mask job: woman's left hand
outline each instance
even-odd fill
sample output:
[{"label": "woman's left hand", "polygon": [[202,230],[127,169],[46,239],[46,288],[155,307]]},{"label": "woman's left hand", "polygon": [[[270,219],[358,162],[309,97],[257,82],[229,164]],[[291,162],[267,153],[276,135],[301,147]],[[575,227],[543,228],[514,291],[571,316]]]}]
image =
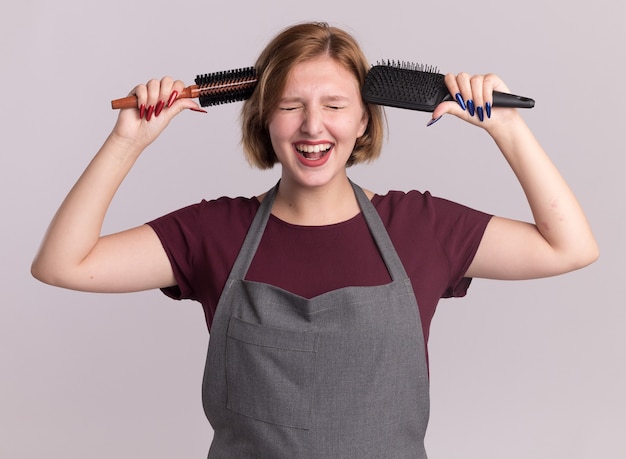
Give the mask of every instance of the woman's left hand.
[{"label": "woman's left hand", "polygon": [[439,104],[433,112],[431,124],[446,114],[451,114],[473,124],[487,129],[494,118],[494,111],[498,111],[497,121],[504,121],[518,114],[515,109],[493,108],[493,99],[492,95],[494,91],[510,93],[510,91],[503,81],[496,74],[472,75],[463,72],[456,75],[448,73],[444,78],[449,91],[456,101],[449,101]]}]

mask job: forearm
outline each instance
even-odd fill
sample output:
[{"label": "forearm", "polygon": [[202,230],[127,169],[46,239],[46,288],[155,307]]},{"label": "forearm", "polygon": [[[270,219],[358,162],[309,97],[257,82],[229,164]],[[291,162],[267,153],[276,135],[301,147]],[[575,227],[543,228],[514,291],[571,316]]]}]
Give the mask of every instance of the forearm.
[{"label": "forearm", "polygon": [[516,114],[502,123],[494,123],[488,130],[500,149],[519,181],[526,196],[532,212],[537,229],[554,252],[574,265],[586,265],[597,257],[598,247],[585,215],[577,199],[572,191],[519,114]]},{"label": "forearm", "polygon": [[141,152],[134,144],[111,134],[80,177],[61,205],[51,223],[32,266],[33,275],[44,282],[55,283],[54,278],[62,276],[68,271],[76,268],[83,262],[98,243],[106,213],[117,190]]}]

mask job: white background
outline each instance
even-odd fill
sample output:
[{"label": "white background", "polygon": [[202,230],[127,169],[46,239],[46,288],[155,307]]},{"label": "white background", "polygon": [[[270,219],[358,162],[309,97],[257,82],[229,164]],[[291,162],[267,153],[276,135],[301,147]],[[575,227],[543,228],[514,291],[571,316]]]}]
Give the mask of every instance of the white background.
[{"label": "white background", "polygon": [[[139,82],[169,74],[190,83],[197,74],[249,66],[272,36],[295,21],[324,20],[353,32],[370,60],[399,59],[437,65],[442,72],[499,73],[515,93],[536,98],[537,105],[524,116],[582,201],[601,246],[601,259],[589,268],[557,278],[519,282],[475,281],[466,299],[441,301],[431,332],[432,416],[427,441],[430,458],[509,458],[626,459],[626,314],[624,297],[624,128],[624,46],[626,39],[619,1],[580,2],[533,0],[509,3],[492,0],[429,2],[388,0],[380,3],[353,0],[216,2],[166,1],[23,0],[2,5],[0,17],[0,191],[1,236],[0,381],[0,458],[205,458],[212,434],[201,407],[200,388],[208,335],[199,304],[171,301],[157,292],[122,295],[83,294],[45,286],[32,279],[28,268],[48,223],[61,200],[110,131],[116,116],[108,102],[124,95]],[[134,226],[202,198],[259,194],[273,185],[280,171],[261,172],[249,168],[239,149],[238,103],[210,109],[208,114],[182,113],[142,158],[117,194],[105,225],[106,233]],[[375,191],[419,189],[506,217],[529,219],[530,214],[517,182],[489,138],[481,131],[450,117],[427,129],[428,114],[388,108],[389,135],[382,158],[372,165],[354,167],[350,175],[361,185]]]}]

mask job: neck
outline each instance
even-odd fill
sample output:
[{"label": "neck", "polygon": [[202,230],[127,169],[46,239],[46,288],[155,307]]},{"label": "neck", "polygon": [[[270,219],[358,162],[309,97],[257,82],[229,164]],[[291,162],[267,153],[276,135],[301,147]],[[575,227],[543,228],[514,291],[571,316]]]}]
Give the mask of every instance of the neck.
[{"label": "neck", "polygon": [[348,178],[344,176],[342,180],[337,180],[332,183],[317,187],[305,187],[293,182],[282,180],[271,212],[282,220],[292,224],[307,226],[317,226],[328,225],[343,222],[357,215],[361,211]]}]

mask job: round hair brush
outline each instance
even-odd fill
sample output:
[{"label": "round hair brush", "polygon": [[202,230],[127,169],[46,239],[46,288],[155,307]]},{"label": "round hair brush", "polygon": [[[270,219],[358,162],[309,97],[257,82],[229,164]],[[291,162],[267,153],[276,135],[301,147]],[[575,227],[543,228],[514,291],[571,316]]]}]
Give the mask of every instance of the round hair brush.
[{"label": "round hair brush", "polygon": [[[186,87],[178,96],[180,98],[199,98],[199,102],[202,107],[222,104],[244,100],[250,97],[256,85],[257,79],[256,72],[253,66],[244,68],[199,75],[195,79],[195,85]],[[137,100],[136,96],[130,96],[123,98],[111,101],[112,109],[137,108]]]}]

